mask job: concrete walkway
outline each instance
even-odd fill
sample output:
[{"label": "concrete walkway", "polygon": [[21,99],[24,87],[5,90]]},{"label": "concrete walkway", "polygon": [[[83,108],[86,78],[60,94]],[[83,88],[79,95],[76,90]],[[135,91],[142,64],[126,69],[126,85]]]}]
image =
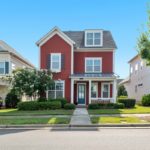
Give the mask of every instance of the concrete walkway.
[{"label": "concrete walkway", "polygon": [[71,118],[70,125],[91,125],[90,117],[86,108],[76,108]]}]

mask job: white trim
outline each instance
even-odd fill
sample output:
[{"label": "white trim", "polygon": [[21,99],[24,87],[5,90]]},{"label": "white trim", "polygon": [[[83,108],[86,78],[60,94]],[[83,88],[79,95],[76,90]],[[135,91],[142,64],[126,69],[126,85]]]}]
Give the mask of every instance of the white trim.
[{"label": "white trim", "polygon": [[[78,85],[81,84],[85,85],[85,104],[81,104],[84,105],[86,105],[86,83],[77,83],[77,104],[78,102]],[[81,105],[80,103],[79,105]]]},{"label": "white trim", "polygon": [[113,83],[113,96],[114,102],[113,100],[114,104],[116,102],[117,94],[117,80],[115,79]]},{"label": "white trim", "polygon": [[71,79],[71,103],[74,103],[74,79]]},{"label": "white trim", "polygon": [[[102,71],[102,57],[85,57],[85,73],[101,73]],[[86,70],[86,68],[87,60],[92,60],[92,61],[96,60],[100,60],[100,71],[94,71],[94,70],[90,72]],[[93,67],[94,69],[94,64]]]},{"label": "white trim", "polygon": [[117,51],[115,49],[105,48],[78,48],[73,50],[75,51],[73,52],[110,52]]},{"label": "white trim", "polygon": [[71,74],[75,73],[74,72],[74,52],[73,45],[71,45]]},{"label": "white trim", "polygon": [[91,80],[89,80],[89,104],[91,104]]},{"label": "white trim", "polygon": [[[96,86],[97,91],[96,92],[96,98],[99,98],[98,97],[98,82],[92,82],[91,84],[91,88],[92,88],[92,84],[95,84]],[[90,96],[92,97],[90,98],[95,98],[95,97]],[[91,91],[91,96],[92,94],[92,90]]]},{"label": "white trim", "polygon": [[[50,67],[52,72],[61,72],[61,53],[51,53],[51,61],[50,59],[51,62],[49,62],[51,66],[51,67]],[[52,63],[53,63],[52,58],[54,56],[59,56],[59,68],[58,69],[54,69],[52,68]]]},{"label": "white trim", "polygon": [[[84,39],[85,44],[84,42],[85,47],[90,47],[103,46],[103,30],[85,30],[85,36],[84,34],[85,38],[84,37],[85,41]],[[87,42],[87,34],[89,33],[93,33],[93,45],[88,45]],[[94,42],[94,34],[96,33],[100,33],[100,44],[95,45]]]},{"label": "white trim", "polygon": [[39,46],[41,46],[45,43],[51,38],[55,35],[57,34],[58,35],[63,39],[70,45],[74,44],[76,43],[72,40],[57,27],[54,27],[53,29],[44,36],[38,41],[35,43]]},{"label": "white trim", "polygon": [[107,99],[110,98],[110,84],[112,83],[102,82],[101,85],[101,98],[104,98],[105,99],[103,96],[103,93],[104,85],[108,85],[108,98]]}]

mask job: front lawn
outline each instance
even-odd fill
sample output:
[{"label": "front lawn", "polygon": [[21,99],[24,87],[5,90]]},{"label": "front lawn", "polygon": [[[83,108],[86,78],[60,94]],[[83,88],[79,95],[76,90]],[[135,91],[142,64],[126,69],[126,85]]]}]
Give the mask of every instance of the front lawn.
[{"label": "front lawn", "polygon": [[115,123],[148,123],[145,119],[144,121],[137,117],[105,117],[101,116],[103,117],[91,117],[91,122],[94,124],[100,124]]},{"label": "front lawn", "polygon": [[103,114],[143,114],[150,113],[150,107],[139,106],[137,105],[136,104],[135,108],[125,109],[89,109],[88,111],[90,115]]},{"label": "front lawn", "polygon": [[54,110],[45,110],[31,111],[19,111],[16,109],[1,109],[0,112],[0,116],[23,116],[38,115],[71,115],[73,114],[73,110],[58,109]]},{"label": "front lawn", "polygon": [[23,125],[28,124],[69,124],[70,120],[70,118],[63,118],[55,117],[51,117],[49,118],[13,118],[9,119],[5,118],[0,118],[0,125],[21,125],[25,124]]}]

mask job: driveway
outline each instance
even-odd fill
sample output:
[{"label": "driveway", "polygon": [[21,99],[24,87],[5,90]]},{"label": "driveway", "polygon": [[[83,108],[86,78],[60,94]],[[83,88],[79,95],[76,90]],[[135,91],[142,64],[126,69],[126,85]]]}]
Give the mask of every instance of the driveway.
[{"label": "driveway", "polygon": [[114,129],[106,128],[94,129],[94,128],[82,131],[78,130],[72,130],[74,131],[66,130],[52,130],[52,128],[47,128],[45,129],[36,130],[14,129],[0,129],[0,150],[55,150],[93,150],[91,149],[98,150],[149,150],[150,146],[150,141],[149,143],[150,135],[150,129],[134,129],[128,128],[122,129],[118,129],[112,128]]}]

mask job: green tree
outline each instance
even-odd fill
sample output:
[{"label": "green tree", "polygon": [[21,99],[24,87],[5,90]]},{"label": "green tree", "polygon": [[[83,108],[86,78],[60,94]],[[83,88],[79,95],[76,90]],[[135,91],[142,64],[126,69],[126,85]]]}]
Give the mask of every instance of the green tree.
[{"label": "green tree", "polygon": [[150,10],[148,6],[148,10],[147,13],[148,11],[148,16],[147,27],[145,31],[141,33],[137,41],[137,48],[139,55],[140,53],[141,58],[146,60],[147,65],[150,66]]},{"label": "green tree", "polygon": [[128,96],[127,92],[124,86],[125,85],[120,85],[118,88],[118,97],[121,96]]},{"label": "green tree", "polygon": [[13,72],[12,87],[16,94],[21,97],[24,93],[25,94],[30,97],[32,97],[39,96],[40,98],[45,97],[45,92],[53,82],[52,77],[52,73],[49,71],[45,70],[41,70],[23,69],[18,69]]}]

